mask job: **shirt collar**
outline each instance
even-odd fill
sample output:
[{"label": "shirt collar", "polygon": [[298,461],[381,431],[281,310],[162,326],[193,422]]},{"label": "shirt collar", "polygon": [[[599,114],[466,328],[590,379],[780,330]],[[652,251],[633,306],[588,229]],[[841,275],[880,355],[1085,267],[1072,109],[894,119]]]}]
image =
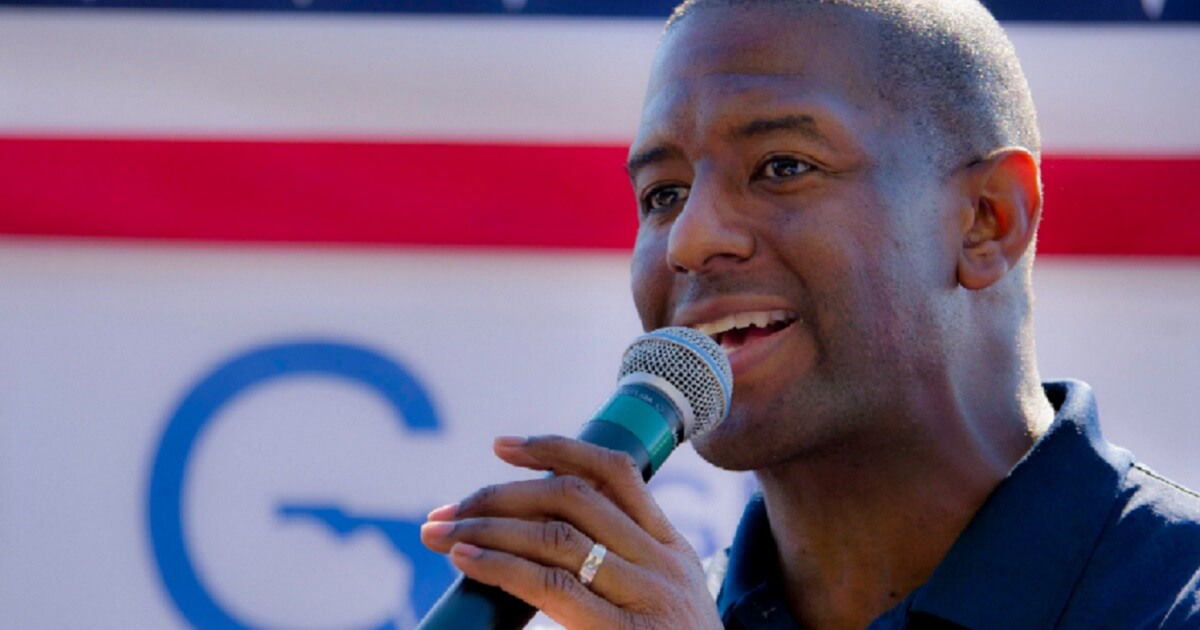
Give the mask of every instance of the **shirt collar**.
[{"label": "shirt collar", "polygon": [[1104,440],[1099,430],[1095,400],[1090,387],[1078,381],[1063,381],[1044,384],[1045,393],[1057,411],[1054,423],[985,502],[927,582],[911,598],[911,611],[929,614],[969,628],[1051,627],[1058,620],[1107,522],[1133,457]]},{"label": "shirt collar", "polygon": [[761,493],[756,493],[748,502],[728,553],[728,562],[721,590],[717,599],[718,610],[726,627],[774,628],[795,628],[797,625],[787,607],[778,568],[777,549],[771,534],[765,503]]},{"label": "shirt collar", "polygon": [[[1088,385],[1074,380],[1043,384],[1046,395],[1057,411],[1052,425],[985,502],[927,582],[887,615],[911,613],[936,617],[969,628],[1051,627],[1059,617],[1101,534],[1133,458],[1130,454],[1107,443],[1100,434],[1094,397]],[[728,565],[717,605],[727,627],[735,619],[747,627],[792,627],[796,625],[786,606],[777,564],[777,555],[762,496],[756,493],[747,506],[729,551]]]}]

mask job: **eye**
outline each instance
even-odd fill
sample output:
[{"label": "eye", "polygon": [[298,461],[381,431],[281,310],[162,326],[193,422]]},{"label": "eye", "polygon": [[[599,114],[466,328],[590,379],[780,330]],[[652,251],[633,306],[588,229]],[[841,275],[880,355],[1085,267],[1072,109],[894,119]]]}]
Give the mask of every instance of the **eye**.
[{"label": "eye", "polygon": [[652,188],[642,196],[642,211],[648,213],[654,213],[681,203],[687,199],[688,193],[687,187],[680,185],[665,185]]},{"label": "eye", "polygon": [[756,177],[768,179],[784,179],[798,176],[812,169],[812,165],[800,159],[786,156],[775,156],[769,158],[761,165],[756,173]]}]

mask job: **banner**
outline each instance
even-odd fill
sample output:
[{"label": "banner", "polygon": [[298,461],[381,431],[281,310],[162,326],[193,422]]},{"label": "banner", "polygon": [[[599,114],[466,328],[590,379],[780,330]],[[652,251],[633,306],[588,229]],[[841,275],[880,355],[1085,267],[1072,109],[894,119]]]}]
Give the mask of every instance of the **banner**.
[{"label": "banner", "polygon": [[[575,431],[612,389],[623,348],[640,330],[629,295],[628,264],[637,215],[623,166],[662,22],[672,2],[96,2],[0,2],[0,559],[0,628],[410,628],[454,575],[448,562],[422,548],[415,534],[427,511],[495,481],[524,477],[490,455],[494,435]],[[1161,0],[1087,7],[1076,3],[995,2],[1028,73],[1043,125],[1046,208],[1036,274],[1038,347],[1043,377],[1079,377],[1096,387],[1106,434],[1169,477],[1198,488],[1200,337],[1200,85],[1200,28],[1190,2]],[[703,556],[727,545],[754,479],[716,471],[685,448],[668,462],[651,487],[674,522]]]}]

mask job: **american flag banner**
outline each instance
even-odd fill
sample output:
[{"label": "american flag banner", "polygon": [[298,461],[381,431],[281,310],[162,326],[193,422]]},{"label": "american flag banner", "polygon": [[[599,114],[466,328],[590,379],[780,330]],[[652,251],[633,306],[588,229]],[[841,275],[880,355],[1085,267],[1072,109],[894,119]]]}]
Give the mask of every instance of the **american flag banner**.
[{"label": "american flag banner", "polygon": [[[612,388],[623,348],[641,331],[629,295],[628,266],[638,216],[624,167],[663,20],[675,2],[516,0],[0,0],[0,628],[405,628],[413,626],[455,575],[445,559],[422,548],[416,533],[427,512],[490,482],[521,477],[490,455],[494,435],[575,431]],[[1043,377],[1078,377],[1096,388],[1106,435],[1172,479],[1200,488],[1200,45],[1200,0],[1017,1],[986,2],[1009,31],[1031,84],[1043,131],[1045,206],[1035,273],[1038,351]],[[704,556],[727,545],[754,480],[715,471],[687,449],[670,460],[650,486],[678,528]]]}]

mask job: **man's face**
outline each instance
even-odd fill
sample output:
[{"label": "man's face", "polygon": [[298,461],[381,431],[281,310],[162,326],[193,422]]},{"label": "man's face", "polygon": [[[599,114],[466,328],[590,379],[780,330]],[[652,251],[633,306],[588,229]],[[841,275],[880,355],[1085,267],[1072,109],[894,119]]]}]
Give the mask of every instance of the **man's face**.
[{"label": "man's face", "polygon": [[641,219],[633,265],[634,297],[644,328],[688,325],[713,335],[727,350],[735,376],[734,404],[729,420],[695,444],[700,453],[718,465],[738,469],[761,468],[869,431],[880,432],[876,418],[918,407],[908,390],[922,377],[923,347],[937,348],[939,294],[955,287],[955,227],[940,210],[951,202],[911,124],[881,99],[876,88],[871,27],[840,13],[799,16],[781,9],[713,9],[691,13],[665,37],[653,69],[641,125],[630,152],[630,170]]}]

